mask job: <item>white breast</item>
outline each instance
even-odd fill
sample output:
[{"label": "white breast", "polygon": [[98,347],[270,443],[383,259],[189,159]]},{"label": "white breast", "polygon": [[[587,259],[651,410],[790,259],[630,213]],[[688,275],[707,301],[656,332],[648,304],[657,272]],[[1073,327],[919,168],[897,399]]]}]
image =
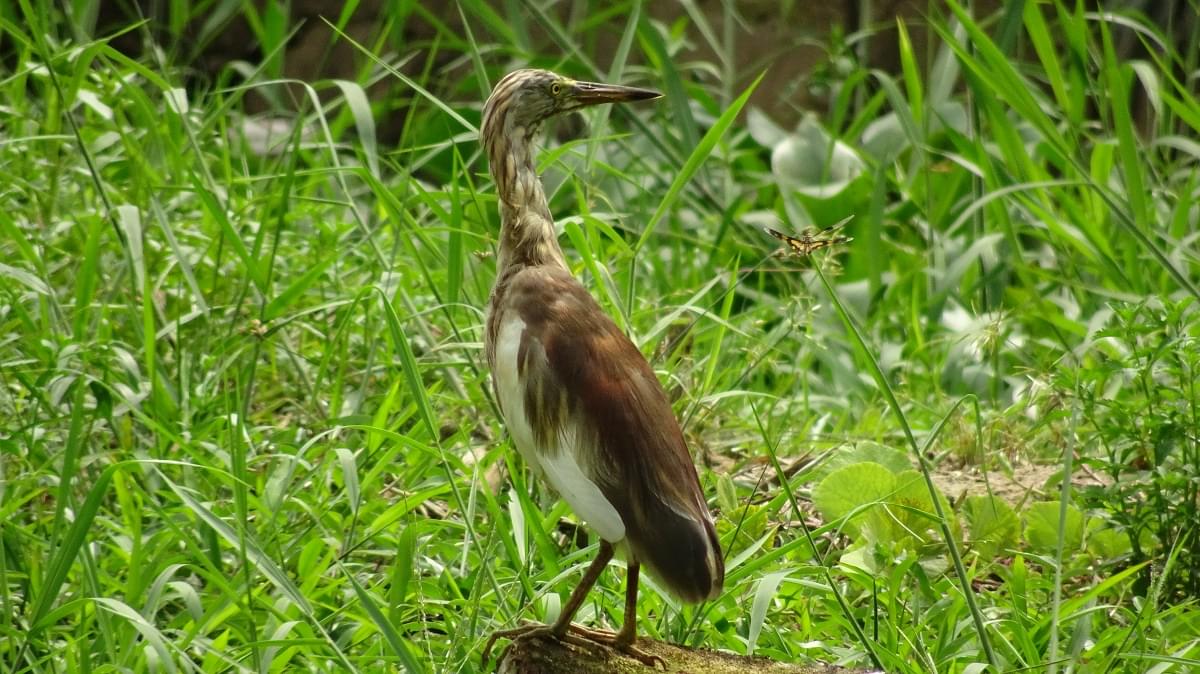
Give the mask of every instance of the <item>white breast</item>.
[{"label": "white breast", "polygon": [[[568,419],[556,435],[557,445],[552,447],[538,447],[525,408],[525,389],[518,375],[518,357],[526,326],[519,318],[509,317],[501,325],[496,339],[494,372],[499,403],[506,426],[515,446],[529,464],[542,474],[551,487],[565,499],[577,515],[595,529],[604,540],[615,543],[625,538],[625,526],[619,514],[577,460],[576,444],[579,437],[573,420]],[[530,344],[532,352],[526,368],[547,367],[540,345]]]}]

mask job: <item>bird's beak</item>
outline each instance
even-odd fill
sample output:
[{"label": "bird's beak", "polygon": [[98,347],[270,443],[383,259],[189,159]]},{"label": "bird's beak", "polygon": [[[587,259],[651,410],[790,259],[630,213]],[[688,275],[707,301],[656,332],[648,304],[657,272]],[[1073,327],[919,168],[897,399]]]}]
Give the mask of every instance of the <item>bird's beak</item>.
[{"label": "bird's beak", "polygon": [[661,93],[653,90],[617,85],[587,82],[575,82],[572,96],[579,106],[587,106],[599,104],[648,100],[662,97]]}]

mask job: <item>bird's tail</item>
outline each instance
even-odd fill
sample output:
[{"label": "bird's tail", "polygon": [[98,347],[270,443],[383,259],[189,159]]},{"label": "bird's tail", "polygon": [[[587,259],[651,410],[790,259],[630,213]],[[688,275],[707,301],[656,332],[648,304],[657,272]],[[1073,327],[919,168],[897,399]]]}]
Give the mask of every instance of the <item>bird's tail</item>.
[{"label": "bird's tail", "polygon": [[674,595],[686,602],[696,603],[718,597],[723,589],[724,575],[724,562],[714,526],[705,506],[701,504],[702,514],[698,519],[695,515],[681,513],[660,501],[641,513],[642,525],[628,530],[630,548],[635,558],[645,566],[658,582]]}]

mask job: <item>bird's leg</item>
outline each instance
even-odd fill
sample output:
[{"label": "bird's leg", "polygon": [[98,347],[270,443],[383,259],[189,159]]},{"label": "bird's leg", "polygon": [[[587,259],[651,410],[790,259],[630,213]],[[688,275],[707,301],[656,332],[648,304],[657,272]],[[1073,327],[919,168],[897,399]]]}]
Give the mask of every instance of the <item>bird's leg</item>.
[{"label": "bird's leg", "polygon": [[586,571],[583,577],[572,593],[567,603],[562,609],[558,618],[552,625],[526,625],[512,629],[493,632],[485,645],[482,656],[485,666],[495,640],[502,638],[512,639],[550,636],[576,644],[581,640],[568,632],[583,629],[571,624],[572,618],[584,601],[588,593],[614,555],[613,544],[601,539],[598,554]]},{"label": "bird's leg", "polygon": [[614,554],[614,549],[611,543],[601,539],[598,554],[569,598],[566,606],[562,609],[556,622],[550,627],[550,631],[557,637],[561,637],[567,633],[574,615],[585,600],[587,595],[604,570]]},{"label": "bird's leg", "polygon": [[636,610],[640,564],[635,561],[630,561],[627,566],[626,597],[624,620],[620,631],[615,634],[607,631],[593,630],[572,625],[571,630],[582,635],[587,639],[609,645],[616,650],[636,659],[651,668],[661,664],[666,670],[666,664],[661,657],[646,652],[636,647],[637,617]]},{"label": "bird's leg", "polygon": [[640,564],[634,560],[627,565],[626,594],[626,601],[623,624],[613,643],[618,649],[625,649],[633,646],[636,641],[636,628],[637,614],[636,610]]}]

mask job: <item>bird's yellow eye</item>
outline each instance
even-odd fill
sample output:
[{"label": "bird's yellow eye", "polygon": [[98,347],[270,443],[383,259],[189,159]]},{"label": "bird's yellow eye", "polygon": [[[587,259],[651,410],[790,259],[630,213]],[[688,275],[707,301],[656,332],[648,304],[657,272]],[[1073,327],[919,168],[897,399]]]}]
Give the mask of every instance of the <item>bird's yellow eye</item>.
[{"label": "bird's yellow eye", "polygon": [[562,91],[562,87],[561,83],[556,82],[551,85],[551,93],[555,96],[561,95]]}]

